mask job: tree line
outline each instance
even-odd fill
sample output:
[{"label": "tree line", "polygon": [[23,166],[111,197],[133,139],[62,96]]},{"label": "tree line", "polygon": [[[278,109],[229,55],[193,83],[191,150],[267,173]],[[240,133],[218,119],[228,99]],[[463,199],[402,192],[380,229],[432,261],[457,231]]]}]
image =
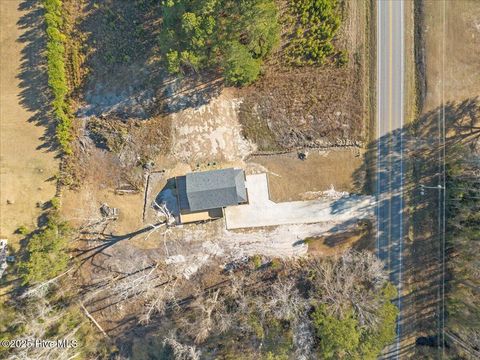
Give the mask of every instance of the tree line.
[{"label": "tree line", "polygon": [[461,354],[466,348],[468,352],[462,355],[472,356],[472,351],[476,351],[477,356],[480,351],[480,266],[478,255],[480,251],[480,155],[474,143],[458,144],[449,148],[446,157],[446,187],[447,191],[446,204],[447,221],[446,225],[447,257],[447,269],[449,273],[447,285],[447,330],[458,336],[463,345],[454,342],[455,346]]},{"label": "tree line", "polygon": [[43,0],[45,14],[44,16],[46,25],[47,45],[47,61],[48,83],[53,95],[52,106],[54,115],[56,119],[56,138],[63,153],[68,155],[72,153],[71,143],[72,139],[72,122],[67,101],[67,96],[69,92],[67,78],[65,63],[65,45],[66,36],[63,32],[62,0]]}]

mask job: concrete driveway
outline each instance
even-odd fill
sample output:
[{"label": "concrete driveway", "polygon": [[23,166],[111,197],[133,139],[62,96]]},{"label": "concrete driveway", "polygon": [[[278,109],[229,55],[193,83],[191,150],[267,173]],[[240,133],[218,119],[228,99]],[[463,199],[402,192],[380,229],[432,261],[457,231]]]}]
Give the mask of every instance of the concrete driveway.
[{"label": "concrete driveway", "polygon": [[257,174],[246,176],[246,185],[250,204],[228,207],[225,210],[225,217],[227,229],[249,228],[293,224],[303,224],[325,222],[331,222],[340,223],[372,216],[373,210],[374,198],[369,196],[363,196],[353,195],[334,200],[323,200],[300,201],[277,203],[270,200],[269,196],[267,174]]}]

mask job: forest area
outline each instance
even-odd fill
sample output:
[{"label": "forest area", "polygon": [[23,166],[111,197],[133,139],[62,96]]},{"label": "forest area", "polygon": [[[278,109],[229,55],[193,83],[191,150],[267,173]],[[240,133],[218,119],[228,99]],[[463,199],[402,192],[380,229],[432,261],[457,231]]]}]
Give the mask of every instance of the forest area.
[{"label": "forest area", "polygon": [[[446,185],[449,190],[446,202],[447,231],[447,267],[449,275],[449,280],[447,286],[447,336],[459,353],[474,356],[480,352],[480,303],[479,298],[480,276],[480,265],[478,261],[478,257],[480,234],[480,153],[478,147],[478,134],[473,139],[464,144],[459,144],[448,149],[447,158],[447,166]],[[472,129],[474,133],[478,133],[479,127]]]}]

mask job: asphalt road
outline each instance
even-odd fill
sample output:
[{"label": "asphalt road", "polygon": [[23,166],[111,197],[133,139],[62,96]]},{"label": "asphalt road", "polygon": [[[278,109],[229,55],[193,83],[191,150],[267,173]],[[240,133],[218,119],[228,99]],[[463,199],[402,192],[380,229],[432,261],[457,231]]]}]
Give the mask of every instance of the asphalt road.
[{"label": "asphalt road", "polygon": [[[391,280],[402,294],[402,264],[403,242],[405,231],[403,211],[404,211],[403,187],[404,181],[403,154],[403,135],[402,131],[404,123],[403,109],[404,87],[404,17],[403,0],[377,0],[377,7],[377,137],[377,182],[376,186],[377,204],[377,251],[379,258],[385,262]],[[397,301],[400,312],[397,324],[397,338],[394,345],[387,350],[386,358],[399,358],[401,354],[402,328],[402,299],[400,295]]]}]

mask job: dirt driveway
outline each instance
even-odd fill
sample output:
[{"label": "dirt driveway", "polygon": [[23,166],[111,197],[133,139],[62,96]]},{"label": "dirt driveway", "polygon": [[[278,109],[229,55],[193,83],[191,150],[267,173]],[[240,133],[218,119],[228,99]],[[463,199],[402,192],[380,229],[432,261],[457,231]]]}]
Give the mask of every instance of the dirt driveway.
[{"label": "dirt driveway", "polygon": [[[43,120],[41,107],[46,101],[43,94],[47,79],[41,74],[40,65],[44,59],[37,54],[41,50],[43,29],[37,22],[40,15],[34,2],[16,0],[0,1],[0,12],[2,16],[1,28],[0,89],[0,235],[11,238],[15,229],[22,225],[32,228],[36,225],[36,219],[40,211],[36,206],[37,203],[42,203],[52,198],[55,193],[55,181],[50,181],[59,168],[53,153],[43,148],[44,142],[42,138],[45,134],[45,127],[35,125]],[[26,3],[32,5],[25,11],[18,8],[25,8]]]}]

